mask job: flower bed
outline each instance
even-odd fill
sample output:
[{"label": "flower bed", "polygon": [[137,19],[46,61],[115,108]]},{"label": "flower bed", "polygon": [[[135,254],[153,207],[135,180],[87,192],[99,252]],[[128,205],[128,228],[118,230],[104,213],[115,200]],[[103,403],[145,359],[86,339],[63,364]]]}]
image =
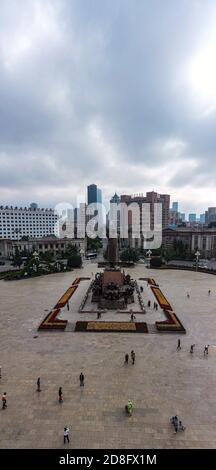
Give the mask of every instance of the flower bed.
[{"label": "flower bed", "polygon": [[168,311],[164,310],[164,312],[167,318],[167,320],[160,322],[156,322],[155,324],[158,331],[175,331],[183,333],[186,333],[186,331],[182,324],[175,313],[172,311]]},{"label": "flower bed", "polygon": [[148,278],[148,284],[156,286],[158,285],[153,278]]},{"label": "flower bed", "polygon": [[99,321],[101,322],[93,321],[78,321],[77,323],[76,321],[75,331],[78,332],[131,332],[144,333],[148,333],[148,331],[146,323],[119,322],[107,322]]},{"label": "flower bed", "polygon": [[172,311],[172,307],[171,306],[164,295],[163,294],[161,290],[157,287],[151,286],[152,291],[161,308],[163,309]]},{"label": "flower bed", "polygon": [[71,285],[59,300],[53,309],[52,309],[41,323],[38,328],[38,330],[47,329],[59,329],[63,330],[66,328],[68,321],[66,320],[61,320],[57,319],[57,315],[58,315],[62,307],[64,307],[74,293],[78,286],[82,278],[76,278]]},{"label": "flower bed", "polygon": [[61,308],[65,306],[75,291],[77,289],[78,285],[72,285],[72,286],[67,289],[67,290],[59,300],[55,306],[55,308]]},{"label": "flower bed", "polygon": [[60,311],[60,308],[55,308],[51,311],[50,311],[43,321],[41,323],[38,328],[38,330],[47,329],[65,329],[65,328],[67,325],[67,320],[59,320],[56,318]]}]

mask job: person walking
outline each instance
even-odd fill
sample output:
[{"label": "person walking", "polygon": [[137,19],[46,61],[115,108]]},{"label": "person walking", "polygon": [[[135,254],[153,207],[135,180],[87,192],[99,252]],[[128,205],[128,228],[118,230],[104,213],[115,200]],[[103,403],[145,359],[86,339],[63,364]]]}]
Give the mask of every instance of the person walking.
[{"label": "person walking", "polygon": [[2,396],[2,409],[6,409],[7,407],[7,394],[5,391],[4,394]]},{"label": "person walking", "polygon": [[79,380],[80,378],[80,386],[83,386],[84,388],[84,375],[81,371],[80,375]]},{"label": "person walking", "polygon": [[185,426],[183,426],[182,421],[179,421],[178,430],[181,431],[185,431]]},{"label": "person walking", "polygon": [[62,387],[59,387],[59,392],[58,393],[59,399],[59,403],[62,403],[63,402],[63,398]]},{"label": "person walking", "polygon": [[67,440],[68,444],[70,442],[69,435],[69,428],[66,426],[64,429],[64,444],[65,444]]},{"label": "person walking", "polygon": [[133,349],[131,352],[131,357],[132,363],[134,366],[135,362],[135,353]]},{"label": "person walking", "polygon": [[209,345],[205,345],[204,350],[204,355],[208,355],[208,351]]},{"label": "person walking", "polygon": [[178,429],[178,416],[176,415],[171,418],[170,419],[171,424],[174,426],[174,433],[177,433]]},{"label": "person walking", "polygon": [[181,343],[180,339],[178,339],[177,350],[177,351],[181,349]]},{"label": "person walking", "polygon": [[209,288],[208,293],[209,296],[211,294],[211,290]]},{"label": "person walking", "polygon": [[156,302],[156,311],[158,311],[158,304]]},{"label": "person walking", "polygon": [[129,355],[127,354],[125,354],[125,363],[128,364],[129,359]]},{"label": "person walking", "polygon": [[69,302],[67,302],[67,309],[69,312]]},{"label": "person walking", "polygon": [[194,344],[192,346],[191,344],[190,350],[191,355],[194,351],[195,344]]},{"label": "person walking", "polygon": [[187,293],[187,298],[190,298],[190,296],[188,292]]},{"label": "person walking", "polygon": [[40,384],[40,376],[37,380],[37,391],[40,392],[41,391]]}]

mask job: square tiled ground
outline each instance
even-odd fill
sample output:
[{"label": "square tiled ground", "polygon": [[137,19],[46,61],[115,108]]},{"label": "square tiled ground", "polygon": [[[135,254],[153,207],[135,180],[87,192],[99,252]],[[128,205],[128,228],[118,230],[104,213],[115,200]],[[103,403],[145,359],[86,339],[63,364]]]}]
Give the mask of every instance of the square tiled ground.
[{"label": "square tiled ground", "polygon": [[[187,448],[207,448],[216,446],[216,416],[214,411],[216,407],[216,280],[214,276],[193,272],[148,270],[141,265],[128,271],[133,278],[154,277],[187,330],[187,335],[181,335],[182,351],[176,352],[178,335],[158,334],[109,333],[37,332],[37,327],[45,315],[71,283],[76,276],[90,275],[98,270],[96,265],[88,264],[84,269],[70,273],[45,276],[37,279],[9,282],[0,281],[0,346],[2,374],[0,381],[0,393],[8,392],[8,408],[0,411],[0,448],[63,448],[63,427],[68,424],[72,431],[69,448]],[[69,312],[61,312],[72,323],[81,318],[78,312],[81,293],[78,287],[79,294],[71,299]],[[175,413],[180,416],[187,428],[185,432],[174,435],[169,423],[169,417]],[[130,397],[135,403],[135,414],[129,419],[124,413],[124,405]],[[136,364],[124,366],[124,355],[134,349],[136,353]],[[60,405],[57,398],[59,385],[63,387],[64,403]],[[79,376],[81,369],[85,375],[85,389],[79,388]],[[210,343],[209,357],[203,357],[203,346]],[[41,393],[36,393],[36,379],[41,376]],[[144,321],[149,321],[155,314],[150,308]],[[193,357],[188,353],[192,343],[196,344]],[[144,289],[144,301],[151,294]],[[186,291],[190,291],[190,300],[186,296]],[[208,297],[208,288],[213,292]]]}]

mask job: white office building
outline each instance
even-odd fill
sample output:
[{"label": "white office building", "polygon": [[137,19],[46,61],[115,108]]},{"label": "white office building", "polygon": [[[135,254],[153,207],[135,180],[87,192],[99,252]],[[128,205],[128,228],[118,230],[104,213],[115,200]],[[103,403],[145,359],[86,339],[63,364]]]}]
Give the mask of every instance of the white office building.
[{"label": "white office building", "polygon": [[5,239],[18,240],[25,236],[33,238],[40,238],[51,235],[55,234],[55,225],[58,219],[58,216],[53,209],[38,208],[36,204],[31,204],[29,208],[25,207],[23,208],[5,206],[0,206],[0,239]]}]

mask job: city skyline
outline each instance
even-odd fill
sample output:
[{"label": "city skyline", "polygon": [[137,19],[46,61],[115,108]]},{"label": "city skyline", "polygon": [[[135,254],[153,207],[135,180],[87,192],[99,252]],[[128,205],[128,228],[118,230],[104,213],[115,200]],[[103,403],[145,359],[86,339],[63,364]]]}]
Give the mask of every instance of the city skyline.
[{"label": "city skyline", "polygon": [[181,211],[203,213],[206,208],[216,205],[215,180],[216,163],[215,158],[216,145],[215,134],[216,91],[215,32],[216,6],[214,0],[183,2],[168,0],[165,5],[155,0],[151,2],[137,2],[135,8],[128,0],[104,3],[97,0],[87,4],[83,1],[50,0],[10,1],[2,0],[1,5],[0,32],[1,49],[0,62],[1,71],[0,86],[1,104],[0,169],[1,204],[26,205],[30,199],[38,201],[40,206],[53,206],[62,201],[74,202],[77,193],[84,198],[86,186],[96,179],[103,190],[104,198],[108,200],[116,191],[121,194],[131,194],[155,190],[162,194],[171,194],[172,200],[181,202]]}]

